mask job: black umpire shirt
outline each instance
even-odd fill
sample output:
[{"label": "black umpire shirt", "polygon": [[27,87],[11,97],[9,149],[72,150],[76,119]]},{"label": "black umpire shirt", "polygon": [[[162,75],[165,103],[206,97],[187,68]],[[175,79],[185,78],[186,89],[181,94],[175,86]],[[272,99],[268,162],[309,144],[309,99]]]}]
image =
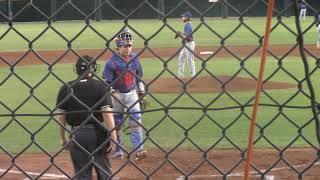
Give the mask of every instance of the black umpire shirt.
[{"label": "black umpire shirt", "polygon": [[92,117],[92,113],[89,112],[91,107],[93,112],[94,111],[100,110],[105,107],[112,107],[112,104],[110,92],[108,90],[107,86],[104,82],[93,79],[83,79],[78,82],[72,81],[66,83],[70,86],[65,85],[61,87],[57,99],[57,108],[61,111],[67,111],[66,118],[67,123],[72,126],[79,126],[82,122],[87,121],[83,124],[96,123],[96,120],[103,122],[102,112],[97,112],[93,113],[94,117]]}]

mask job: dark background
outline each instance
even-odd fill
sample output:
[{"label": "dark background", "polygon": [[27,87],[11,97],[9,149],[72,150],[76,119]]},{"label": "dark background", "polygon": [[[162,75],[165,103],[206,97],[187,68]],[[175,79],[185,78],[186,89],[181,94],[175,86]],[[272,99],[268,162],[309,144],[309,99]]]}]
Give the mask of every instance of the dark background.
[{"label": "dark background", "polygon": [[[131,19],[152,19],[163,18],[163,16],[156,11],[158,10],[163,11],[170,18],[177,17],[185,11],[190,11],[196,18],[201,16],[210,17],[236,17],[241,15],[246,16],[265,16],[267,7],[265,0],[225,0],[228,4],[222,2],[221,0],[216,3],[209,3],[208,0],[187,0],[187,3],[179,0],[109,0],[107,4],[105,0],[71,0],[72,4],[68,3],[68,0],[33,0],[31,5],[30,0],[0,0],[0,21],[9,21],[10,14],[8,10],[11,7],[13,21],[45,21],[49,19],[58,20],[79,20],[88,18],[98,20],[102,20],[123,19],[127,17]],[[293,0],[276,0],[274,16],[278,16],[279,15],[288,17],[293,14]],[[308,8],[307,15],[314,15],[320,8],[320,0],[306,0]],[[97,8],[101,2],[102,3],[101,8]]]}]

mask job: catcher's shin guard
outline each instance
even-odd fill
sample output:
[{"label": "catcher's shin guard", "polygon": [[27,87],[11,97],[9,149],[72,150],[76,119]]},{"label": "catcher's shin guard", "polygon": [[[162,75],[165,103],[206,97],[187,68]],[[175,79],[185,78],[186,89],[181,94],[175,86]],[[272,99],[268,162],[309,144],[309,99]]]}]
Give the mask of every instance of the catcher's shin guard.
[{"label": "catcher's shin guard", "polygon": [[119,130],[117,130],[116,134],[117,132],[117,143],[115,151],[117,153],[122,153],[122,150],[120,146],[124,145],[123,144],[123,139],[122,134],[123,134],[121,129]]},{"label": "catcher's shin guard", "polygon": [[114,129],[119,130],[121,129],[123,125],[123,121],[124,119],[123,115],[115,113],[113,116],[114,116],[114,119],[116,128]]},{"label": "catcher's shin guard", "polygon": [[131,109],[129,110],[130,114],[129,120],[130,132],[130,140],[135,150],[135,151],[139,151],[143,150],[143,143],[142,145],[143,137],[143,130],[141,126],[141,121],[142,123],[140,111],[139,109]]},{"label": "catcher's shin guard", "polygon": [[131,128],[130,138],[131,142],[134,147],[134,148],[136,151],[140,151],[144,149],[143,146],[142,142],[143,138],[143,134],[142,129],[141,127],[136,127],[138,128]]}]

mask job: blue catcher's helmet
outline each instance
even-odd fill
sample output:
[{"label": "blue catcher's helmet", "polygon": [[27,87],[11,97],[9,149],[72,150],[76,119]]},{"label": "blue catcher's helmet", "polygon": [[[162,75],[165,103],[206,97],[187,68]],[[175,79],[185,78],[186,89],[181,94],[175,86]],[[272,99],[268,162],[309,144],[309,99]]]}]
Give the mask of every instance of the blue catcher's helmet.
[{"label": "blue catcher's helmet", "polygon": [[191,19],[192,15],[189,11],[186,12],[181,15],[181,17],[185,17],[189,19]]},{"label": "blue catcher's helmet", "polygon": [[133,36],[131,32],[127,29],[125,29],[119,33],[114,40],[115,41],[117,46],[119,47],[120,46],[125,46],[129,44],[132,45],[133,41]]}]

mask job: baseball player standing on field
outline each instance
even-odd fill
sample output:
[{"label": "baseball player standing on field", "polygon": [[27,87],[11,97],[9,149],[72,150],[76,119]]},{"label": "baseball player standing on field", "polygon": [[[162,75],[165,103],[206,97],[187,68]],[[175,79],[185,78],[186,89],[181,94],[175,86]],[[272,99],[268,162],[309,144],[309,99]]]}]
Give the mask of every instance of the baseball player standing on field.
[{"label": "baseball player standing on field", "polygon": [[306,18],[306,14],[307,8],[304,2],[302,0],[299,4],[300,13],[299,18],[299,20],[303,20],[301,19],[305,20]]},{"label": "baseball player standing on field", "polygon": [[315,47],[320,48],[320,12],[317,12],[315,16],[315,22],[317,30],[317,36],[318,34],[317,40],[318,38],[317,42],[317,46]]},{"label": "baseball player standing on field", "polygon": [[128,114],[128,122],[130,130],[130,140],[133,146],[135,154],[135,160],[139,160],[146,157],[147,153],[143,146],[143,129],[141,125],[141,112],[139,102],[139,97],[143,97],[145,92],[144,83],[143,85],[142,78],[143,74],[140,62],[137,56],[132,52],[133,34],[127,29],[125,29],[116,36],[115,41],[117,48],[117,52],[113,54],[111,58],[107,62],[104,69],[103,77],[107,83],[111,85],[115,92],[114,105],[113,109],[116,128],[117,130],[117,144],[114,158],[123,159],[123,153],[121,145],[123,144],[122,126],[125,118],[124,114]]},{"label": "baseball player standing on field", "polygon": [[184,76],[184,72],[185,62],[186,60],[190,67],[190,72],[192,77],[194,77],[196,73],[194,59],[194,54],[193,54],[195,47],[195,43],[193,38],[191,20],[191,16],[192,16],[190,12],[185,12],[185,13],[181,15],[181,19],[185,24],[183,34],[180,35],[181,39],[182,37],[184,41],[184,46],[179,55],[178,66],[178,77],[182,78]]},{"label": "baseball player standing on field", "polygon": [[[107,152],[110,152],[114,143],[110,142],[111,137],[115,143],[116,138],[115,127],[112,113],[112,101],[108,86],[104,81],[100,81],[93,79],[93,75],[97,70],[97,65],[93,58],[88,56],[84,56],[79,58],[75,65],[75,70],[79,77],[75,80],[69,82],[61,87],[57,99],[57,107],[61,114],[59,115],[61,144],[65,149],[69,149],[75,173],[73,179],[82,180],[92,180],[92,169],[95,168],[98,180],[104,180],[109,179],[112,173],[109,161],[106,155]],[[68,144],[68,142],[65,136],[66,127],[66,123],[71,126],[72,134]]]}]

